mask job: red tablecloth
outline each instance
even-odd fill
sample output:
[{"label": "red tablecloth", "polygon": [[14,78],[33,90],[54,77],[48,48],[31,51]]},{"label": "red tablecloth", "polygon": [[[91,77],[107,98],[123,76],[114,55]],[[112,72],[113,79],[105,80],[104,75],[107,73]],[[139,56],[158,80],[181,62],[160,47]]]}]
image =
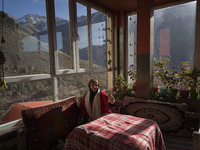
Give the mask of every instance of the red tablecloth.
[{"label": "red tablecloth", "polygon": [[137,150],[165,150],[165,146],[162,134],[159,127],[156,122],[149,120],[128,115],[126,115],[111,113],[97,119],[89,123],[76,127],[70,134],[66,139],[64,147],[64,150],[102,150],[130,150],[128,149]]}]

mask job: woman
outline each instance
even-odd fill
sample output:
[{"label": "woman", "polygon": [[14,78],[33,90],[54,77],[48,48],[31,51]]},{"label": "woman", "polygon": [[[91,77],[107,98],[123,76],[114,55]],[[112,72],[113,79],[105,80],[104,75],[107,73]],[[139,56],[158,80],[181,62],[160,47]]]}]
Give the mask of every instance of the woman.
[{"label": "woman", "polygon": [[98,87],[98,80],[91,79],[89,82],[88,87],[89,85],[89,92],[83,96],[83,97],[80,104],[80,108],[81,114],[85,121],[91,121],[98,118],[99,117],[108,113],[111,113],[111,111],[108,105],[108,103],[109,101],[112,105],[115,101],[115,99],[112,94],[108,97],[108,95],[102,90]]}]

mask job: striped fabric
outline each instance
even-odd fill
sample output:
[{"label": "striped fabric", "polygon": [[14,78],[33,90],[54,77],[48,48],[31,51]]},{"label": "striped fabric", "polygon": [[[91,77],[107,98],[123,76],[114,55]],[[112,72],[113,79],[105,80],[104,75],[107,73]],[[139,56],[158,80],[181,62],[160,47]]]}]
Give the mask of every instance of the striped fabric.
[{"label": "striped fabric", "polygon": [[127,150],[131,149],[138,150],[165,150],[165,146],[162,134],[159,127],[156,122],[149,120],[128,115],[126,115],[111,113],[97,119],[89,123],[76,127],[70,134],[65,141],[64,150],[92,150]]}]

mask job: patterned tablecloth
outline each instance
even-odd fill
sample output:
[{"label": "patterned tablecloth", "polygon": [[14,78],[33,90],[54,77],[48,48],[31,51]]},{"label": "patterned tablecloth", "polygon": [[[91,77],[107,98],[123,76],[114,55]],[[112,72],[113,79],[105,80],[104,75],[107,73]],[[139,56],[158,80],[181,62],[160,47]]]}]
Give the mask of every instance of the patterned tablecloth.
[{"label": "patterned tablecloth", "polygon": [[137,150],[165,150],[165,146],[162,134],[159,127],[156,122],[146,119],[136,117],[128,115],[126,115],[111,113],[97,119],[89,123],[76,127],[69,135],[66,139],[64,147],[64,150],[75,150],[79,149],[84,150],[130,150],[128,149]]}]

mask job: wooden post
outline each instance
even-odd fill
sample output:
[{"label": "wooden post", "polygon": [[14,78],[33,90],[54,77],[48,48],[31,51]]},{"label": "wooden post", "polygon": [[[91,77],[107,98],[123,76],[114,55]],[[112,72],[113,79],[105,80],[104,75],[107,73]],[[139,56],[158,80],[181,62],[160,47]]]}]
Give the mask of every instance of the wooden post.
[{"label": "wooden post", "polygon": [[153,86],[153,63],[154,43],[154,17],[153,0],[148,0],[144,1],[138,0],[137,3],[138,3],[137,14],[137,73],[136,92],[136,97],[141,98],[150,99],[151,95],[151,91]]}]

